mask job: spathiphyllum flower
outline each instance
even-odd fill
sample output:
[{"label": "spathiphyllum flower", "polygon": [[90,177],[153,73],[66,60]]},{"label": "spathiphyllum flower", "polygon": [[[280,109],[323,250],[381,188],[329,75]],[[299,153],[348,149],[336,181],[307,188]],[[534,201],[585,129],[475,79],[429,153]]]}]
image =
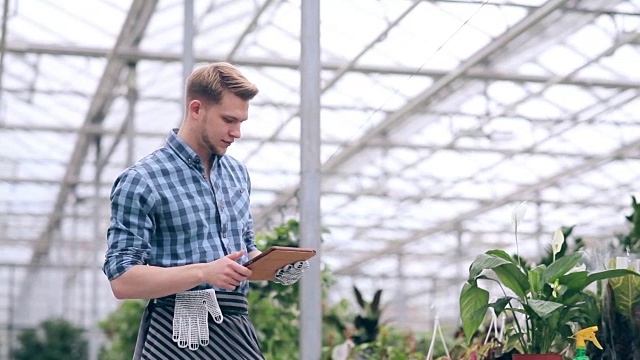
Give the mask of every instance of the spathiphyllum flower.
[{"label": "spathiphyllum flower", "polygon": [[564,235],[560,227],[555,232],[553,238],[552,245],[553,257],[553,261],[555,261],[556,257],[556,256],[560,251],[565,240]]},{"label": "spathiphyllum flower", "polygon": [[555,298],[559,297],[558,296],[559,280],[560,279],[556,279],[553,285],[552,296]]},{"label": "spathiphyllum flower", "polygon": [[528,205],[528,201],[522,201],[515,207],[512,213],[512,224],[516,230],[519,224],[524,217],[526,213]]}]

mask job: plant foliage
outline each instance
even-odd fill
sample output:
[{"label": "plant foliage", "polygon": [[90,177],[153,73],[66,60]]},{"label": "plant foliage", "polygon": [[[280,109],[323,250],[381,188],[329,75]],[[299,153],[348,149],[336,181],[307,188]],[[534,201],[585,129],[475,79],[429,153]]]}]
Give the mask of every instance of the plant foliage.
[{"label": "plant foliage", "polygon": [[[599,338],[604,347],[602,351],[592,347],[587,349],[589,358],[593,360],[607,359],[630,360],[640,359],[640,278],[628,275],[608,280],[601,297],[601,312]],[[630,226],[628,233],[623,235],[616,235],[617,241],[612,244],[612,254],[624,254],[633,261],[633,254],[637,257],[640,252],[640,205],[632,195],[631,200],[632,214],[625,217]],[[617,267],[616,260],[612,259],[609,267]]]},{"label": "plant foliage", "polygon": [[[532,267],[523,262],[518,256],[512,256],[501,250],[491,250],[483,254],[478,255],[469,268],[469,276],[460,293],[460,308],[463,331],[469,342],[482,323],[489,308],[493,308],[497,315],[507,313],[512,317],[513,325],[507,333],[509,337],[508,347],[515,347],[522,352],[532,354],[547,354],[557,346],[566,344],[566,338],[576,330],[571,325],[582,327],[596,324],[598,311],[596,299],[587,291],[589,285],[598,281],[628,275],[639,277],[638,273],[625,269],[616,269],[593,272],[575,269],[584,259],[587,253],[580,251],[558,257],[556,253],[548,265],[542,264]],[[494,282],[502,289],[502,295],[495,302],[489,302],[489,291],[481,287],[481,281]]]},{"label": "plant foliage", "polygon": [[[300,315],[299,298],[299,288],[298,284],[287,286],[268,281],[251,282],[248,297],[250,312],[258,337],[263,354],[267,360],[278,360],[299,359],[299,319]],[[335,306],[330,307],[323,305],[323,321],[324,343],[330,345],[344,341],[345,324],[349,316],[344,303],[340,303]],[[261,251],[271,246],[299,246],[299,222],[295,220],[291,220],[277,227],[272,232],[256,234],[256,243]],[[334,282],[326,266],[322,271],[322,292],[323,300],[326,296],[327,290]]]},{"label": "plant foliage", "polygon": [[126,300],[121,303],[116,311],[113,312],[98,324],[98,326],[106,336],[109,341],[107,345],[100,350],[99,360],[113,360],[128,359],[132,358],[135,350],[140,321],[146,305],[146,301],[140,300]]},{"label": "plant foliage", "polygon": [[43,321],[37,329],[26,329],[21,332],[18,337],[18,348],[13,351],[13,360],[84,360],[88,358],[88,343],[84,335],[84,329],[75,326],[63,319],[51,319]]}]

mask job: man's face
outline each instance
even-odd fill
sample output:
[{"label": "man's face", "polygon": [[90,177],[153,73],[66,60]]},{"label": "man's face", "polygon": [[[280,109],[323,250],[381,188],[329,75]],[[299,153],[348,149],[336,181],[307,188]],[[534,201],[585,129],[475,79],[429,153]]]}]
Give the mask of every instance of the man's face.
[{"label": "man's face", "polygon": [[225,92],[219,104],[204,105],[200,125],[201,123],[202,143],[212,152],[219,155],[224,155],[231,144],[237,139],[241,137],[241,125],[248,117],[249,101],[244,100],[229,92]]}]

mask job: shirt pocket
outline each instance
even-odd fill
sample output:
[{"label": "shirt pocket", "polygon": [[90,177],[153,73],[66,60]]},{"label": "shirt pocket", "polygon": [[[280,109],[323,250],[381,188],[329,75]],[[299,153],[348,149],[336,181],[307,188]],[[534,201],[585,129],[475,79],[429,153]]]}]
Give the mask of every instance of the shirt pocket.
[{"label": "shirt pocket", "polygon": [[246,188],[240,187],[221,187],[225,198],[225,204],[227,208],[229,216],[228,222],[232,229],[243,229],[249,220],[250,218],[250,204],[249,193]]}]

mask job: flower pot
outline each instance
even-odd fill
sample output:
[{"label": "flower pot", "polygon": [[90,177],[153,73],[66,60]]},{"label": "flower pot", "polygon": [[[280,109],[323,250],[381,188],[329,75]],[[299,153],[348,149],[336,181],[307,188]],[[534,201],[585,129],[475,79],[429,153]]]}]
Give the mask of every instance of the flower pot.
[{"label": "flower pot", "polygon": [[563,360],[563,359],[562,355],[552,354],[516,354],[512,355],[512,360]]}]

